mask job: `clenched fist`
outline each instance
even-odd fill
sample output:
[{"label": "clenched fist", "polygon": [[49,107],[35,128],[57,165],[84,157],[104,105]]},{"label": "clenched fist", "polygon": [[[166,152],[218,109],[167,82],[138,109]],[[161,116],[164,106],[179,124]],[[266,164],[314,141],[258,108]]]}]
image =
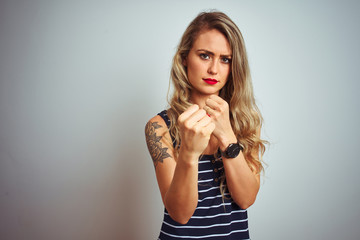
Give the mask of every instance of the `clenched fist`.
[{"label": "clenched fist", "polygon": [[221,150],[225,150],[226,147],[231,143],[237,142],[237,140],[234,133],[230,122],[229,107],[228,103],[220,97],[216,95],[211,95],[206,101],[203,108],[211,117],[212,121],[216,126],[214,132],[213,130],[213,135],[218,139]]},{"label": "clenched fist", "polygon": [[207,115],[205,110],[199,109],[198,105],[195,104],[190,107],[178,117],[178,124],[180,129],[181,143],[180,151],[185,151],[191,154],[200,156],[203,152],[209,143],[210,137],[215,128],[215,124],[212,122],[211,118]]}]

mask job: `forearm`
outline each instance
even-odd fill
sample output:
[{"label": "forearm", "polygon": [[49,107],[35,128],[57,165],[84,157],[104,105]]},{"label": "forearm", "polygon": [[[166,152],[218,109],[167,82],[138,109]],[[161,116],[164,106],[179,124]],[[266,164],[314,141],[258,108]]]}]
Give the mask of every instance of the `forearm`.
[{"label": "forearm", "polygon": [[[241,151],[237,157],[227,159],[223,156],[223,161],[225,172],[227,186],[234,201],[242,208],[246,208],[253,204],[259,189],[259,176],[254,174],[248,165]],[[222,152],[226,151],[229,145],[237,142],[238,140],[231,124],[229,110],[229,104],[219,96],[211,95],[206,101],[206,106],[203,107],[211,117],[215,124],[215,128],[212,134],[219,140],[219,147]],[[259,130],[256,134],[260,134]]]},{"label": "forearm", "polygon": [[[248,165],[242,151],[241,150],[237,157],[228,159],[223,156],[223,162],[225,171],[226,179],[227,186],[231,195],[233,199],[241,208],[245,209],[252,205],[255,200],[260,186],[259,181],[259,176],[255,175]],[[230,143],[236,143],[237,140],[234,134],[231,132],[224,136],[219,137],[220,141],[220,148],[223,152],[227,148]]]},{"label": "forearm", "polygon": [[223,162],[225,170],[227,186],[231,195],[233,199],[241,208],[245,209],[252,205],[255,201],[260,186],[258,177],[256,177],[249,167],[244,157],[242,152],[235,158],[229,159],[223,158]]},{"label": "forearm", "polygon": [[198,201],[198,188],[197,184],[198,178],[198,157],[187,153],[180,152],[178,157],[176,166],[171,184],[165,196],[164,203],[167,210],[172,218],[176,221],[182,224],[187,223],[190,218],[193,214],[196,208]]}]

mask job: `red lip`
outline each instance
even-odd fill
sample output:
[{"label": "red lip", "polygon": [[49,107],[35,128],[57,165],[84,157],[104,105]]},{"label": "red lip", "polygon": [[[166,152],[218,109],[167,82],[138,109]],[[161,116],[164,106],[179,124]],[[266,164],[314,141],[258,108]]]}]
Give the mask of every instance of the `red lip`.
[{"label": "red lip", "polygon": [[219,82],[217,81],[219,80],[208,78],[204,79],[203,80],[208,84],[213,85]]}]

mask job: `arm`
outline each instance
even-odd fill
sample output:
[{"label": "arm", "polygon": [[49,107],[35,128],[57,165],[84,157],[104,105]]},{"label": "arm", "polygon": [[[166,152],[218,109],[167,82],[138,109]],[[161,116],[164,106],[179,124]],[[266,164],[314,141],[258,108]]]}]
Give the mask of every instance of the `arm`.
[{"label": "arm", "polygon": [[165,123],[160,116],[156,116],[147,123],[145,132],[148,148],[153,160],[159,187],[164,205],[171,217],[176,221],[182,224],[186,224],[193,214],[196,208],[198,200],[198,190],[197,186],[198,170],[198,158],[207,145],[214,126],[204,110],[199,110],[198,105],[193,105],[179,117],[178,121],[182,142],[177,159],[175,159],[174,149],[171,143],[171,138]]},{"label": "arm", "polygon": [[[242,152],[235,158],[229,159],[223,158],[223,162],[225,171],[227,186],[233,199],[241,208],[246,209],[254,203],[260,186],[260,176],[252,171],[248,165]],[[210,115],[216,127],[213,133],[219,141],[219,147],[224,152],[230,143],[236,143],[237,141],[236,137],[232,129],[229,118],[229,108],[227,102],[215,95],[213,95],[208,99],[206,101],[206,105],[204,108]],[[258,154],[256,151],[252,154]]]},{"label": "arm", "polygon": [[[259,190],[260,186],[260,175],[253,172],[249,167],[241,150],[237,158],[227,159],[223,157],[223,162],[225,170],[226,180],[228,188],[233,199],[241,208],[245,209],[251,206],[255,202],[257,194]],[[220,142],[220,148],[223,152],[231,142],[232,143],[238,142],[234,134],[234,138],[229,137],[229,138],[224,137]]]}]

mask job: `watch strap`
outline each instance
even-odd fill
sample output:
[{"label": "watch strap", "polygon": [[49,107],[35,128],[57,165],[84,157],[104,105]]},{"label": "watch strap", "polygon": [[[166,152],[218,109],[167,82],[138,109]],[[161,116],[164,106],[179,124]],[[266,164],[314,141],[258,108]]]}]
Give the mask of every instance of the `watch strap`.
[{"label": "watch strap", "polygon": [[234,158],[238,156],[241,150],[242,152],[243,150],[243,149],[242,145],[238,142],[237,143],[233,143],[229,144],[225,151],[221,151],[220,146],[218,149],[218,155],[227,158]]}]

